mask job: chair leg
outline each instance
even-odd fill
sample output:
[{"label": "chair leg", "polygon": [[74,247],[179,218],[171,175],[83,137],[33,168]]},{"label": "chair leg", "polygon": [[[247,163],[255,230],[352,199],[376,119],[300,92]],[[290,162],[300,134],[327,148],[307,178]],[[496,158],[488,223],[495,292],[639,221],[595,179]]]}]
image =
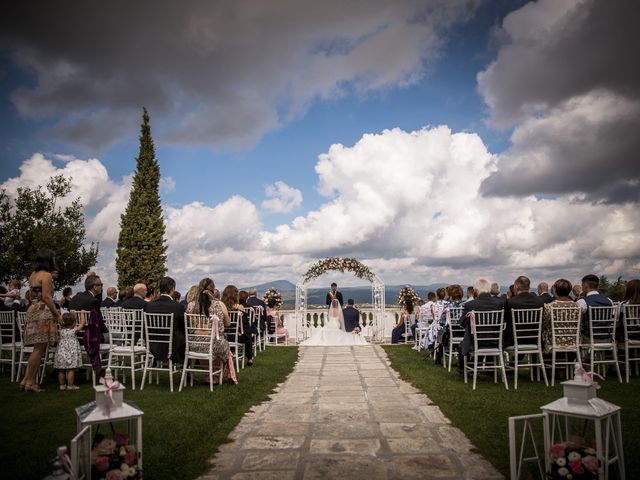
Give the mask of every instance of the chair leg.
[{"label": "chair leg", "polygon": [[188,362],[188,358],[186,356],[181,377],[179,388],[179,392],[181,392],[184,386],[186,378]]},{"label": "chair leg", "polygon": [[551,384],[552,388],[554,386],[555,378],[556,357],[556,351],[554,350],[552,350],[552,358],[551,377]]},{"label": "chair leg", "polygon": [[145,358],[143,370],[143,375],[140,387],[140,390],[143,390],[147,376],[148,366],[149,356],[148,354]]},{"label": "chair leg", "polygon": [[615,366],[618,378],[620,383],[622,383],[622,379],[620,370],[619,365],[617,353],[615,346],[613,350],[613,355],[615,363]]},{"label": "chair leg", "polygon": [[504,359],[502,355],[500,355],[499,359],[502,376],[505,386],[506,390],[509,390],[508,383],[504,361]]},{"label": "chair leg", "polygon": [[132,382],[132,390],[135,390],[135,358],[134,354],[131,354],[130,359],[131,374]]},{"label": "chair leg", "polygon": [[171,359],[169,359],[169,375],[170,387],[170,391],[173,392],[173,363]]},{"label": "chair leg", "polygon": [[[518,357],[517,350],[514,356],[514,389],[517,390],[518,380]],[[531,363],[531,362],[532,361],[528,362]]]},{"label": "chair leg", "polygon": [[630,367],[631,365],[629,359],[629,349],[627,344],[625,344],[625,371],[626,383],[629,383],[630,377]]},{"label": "chair leg", "polygon": [[474,359],[473,378],[473,390],[477,389],[476,388],[477,375],[478,361],[478,355],[476,354],[474,354]]}]

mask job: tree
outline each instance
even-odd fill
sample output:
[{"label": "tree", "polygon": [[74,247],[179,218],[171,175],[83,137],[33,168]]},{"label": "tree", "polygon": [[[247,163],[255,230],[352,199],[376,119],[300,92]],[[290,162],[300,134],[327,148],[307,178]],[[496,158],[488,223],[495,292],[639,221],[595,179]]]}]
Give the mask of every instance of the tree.
[{"label": "tree", "polygon": [[131,286],[139,282],[155,286],[166,273],[166,247],[164,239],[165,230],[159,193],[160,169],[156,159],[149,121],[149,116],[145,107],[143,111],[143,122],[141,126],[140,145],[130,198],[126,209],[121,218],[121,228],[118,240],[116,264],[119,288]]},{"label": "tree", "polygon": [[608,280],[606,276],[602,275],[599,280],[599,292],[603,294],[608,297],[615,302],[621,301],[624,297],[626,289],[626,282],[620,275],[616,281],[612,283]]},{"label": "tree", "polygon": [[5,282],[12,278],[26,280],[32,271],[32,264],[36,251],[41,248],[51,248],[55,253],[59,272],[54,284],[56,289],[75,284],[96,263],[99,249],[93,242],[88,248],[84,246],[85,234],[84,217],[79,197],[65,207],[60,206],[60,201],[68,197],[71,192],[71,181],[62,175],[51,177],[45,188],[39,186],[33,189],[27,188],[18,188],[16,197],[12,200],[3,189],[0,193],[0,281]]}]

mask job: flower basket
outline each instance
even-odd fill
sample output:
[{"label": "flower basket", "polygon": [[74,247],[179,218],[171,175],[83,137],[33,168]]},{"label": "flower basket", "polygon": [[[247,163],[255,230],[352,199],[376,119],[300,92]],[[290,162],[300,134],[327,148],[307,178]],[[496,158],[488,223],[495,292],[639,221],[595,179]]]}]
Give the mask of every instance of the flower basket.
[{"label": "flower basket", "polygon": [[275,304],[275,308],[278,309],[283,305],[282,295],[280,293],[276,288],[273,287],[268,289],[265,293],[263,297],[264,302],[268,305],[272,300]]},{"label": "flower basket", "polygon": [[598,478],[598,471],[599,463],[596,454],[596,450],[583,439],[579,437],[573,437],[568,441],[551,445],[550,452],[551,468],[547,475],[548,479],[559,480],[589,480]]},{"label": "flower basket", "polygon": [[142,478],[142,472],[138,464],[138,454],[135,446],[129,444],[129,435],[122,433],[115,433],[112,438],[102,438],[92,450],[91,454],[92,470],[92,479],[109,480],[137,480]]},{"label": "flower basket", "polygon": [[398,304],[402,306],[409,300],[416,304],[420,299],[420,298],[414,289],[410,285],[406,285],[400,290],[398,298]]}]

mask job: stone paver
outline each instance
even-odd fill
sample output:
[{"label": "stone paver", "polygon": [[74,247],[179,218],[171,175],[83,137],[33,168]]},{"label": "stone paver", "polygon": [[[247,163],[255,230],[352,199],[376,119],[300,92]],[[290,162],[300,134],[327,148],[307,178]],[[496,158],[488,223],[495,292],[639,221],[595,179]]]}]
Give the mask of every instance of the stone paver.
[{"label": "stone paver", "polygon": [[376,480],[407,479],[503,479],[490,463],[473,451],[474,447],[462,432],[451,425],[449,421],[429,398],[399,378],[391,368],[384,352],[379,346],[353,347],[302,347],[297,365],[292,373],[267,403],[254,407],[229,436],[230,443],[222,445],[210,463],[213,468],[200,479],[278,479],[330,479],[335,478]]}]

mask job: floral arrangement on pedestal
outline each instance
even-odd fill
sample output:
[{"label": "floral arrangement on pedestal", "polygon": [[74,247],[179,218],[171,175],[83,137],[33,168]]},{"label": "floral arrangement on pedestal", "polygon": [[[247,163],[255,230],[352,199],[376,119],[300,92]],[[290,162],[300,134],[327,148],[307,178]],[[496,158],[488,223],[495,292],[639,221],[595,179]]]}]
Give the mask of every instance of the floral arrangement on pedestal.
[{"label": "floral arrangement on pedestal", "polygon": [[264,293],[263,300],[268,306],[270,302],[275,302],[275,308],[278,309],[282,306],[283,302],[282,296],[279,291],[275,287],[271,287]]},{"label": "floral arrangement on pedestal", "polygon": [[306,283],[320,276],[329,271],[336,270],[342,273],[346,271],[352,272],[356,277],[371,282],[374,280],[375,276],[370,269],[356,259],[350,258],[331,257],[326,259],[318,261],[312,265],[305,274],[303,279],[303,283]]},{"label": "floral arrangement on pedestal", "polygon": [[596,451],[592,446],[588,446],[586,441],[582,438],[578,437],[572,437],[569,441],[555,444],[550,448],[551,470],[548,474],[548,479],[585,480],[598,479],[598,469],[599,463],[596,455]]},{"label": "floral arrangement on pedestal", "polygon": [[103,480],[137,480],[142,477],[142,473],[137,464],[138,456],[135,445],[129,445],[129,435],[122,433],[115,433],[112,439],[104,438],[93,448],[91,453],[92,465],[92,478]]},{"label": "floral arrangement on pedestal", "polygon": [[415,305],[420,299],[420,298],[414,289],[410,285],[406,285],[399,291],[398,301],[397,299],[399,305],[404,305],[408,300],[412,301]]}]

